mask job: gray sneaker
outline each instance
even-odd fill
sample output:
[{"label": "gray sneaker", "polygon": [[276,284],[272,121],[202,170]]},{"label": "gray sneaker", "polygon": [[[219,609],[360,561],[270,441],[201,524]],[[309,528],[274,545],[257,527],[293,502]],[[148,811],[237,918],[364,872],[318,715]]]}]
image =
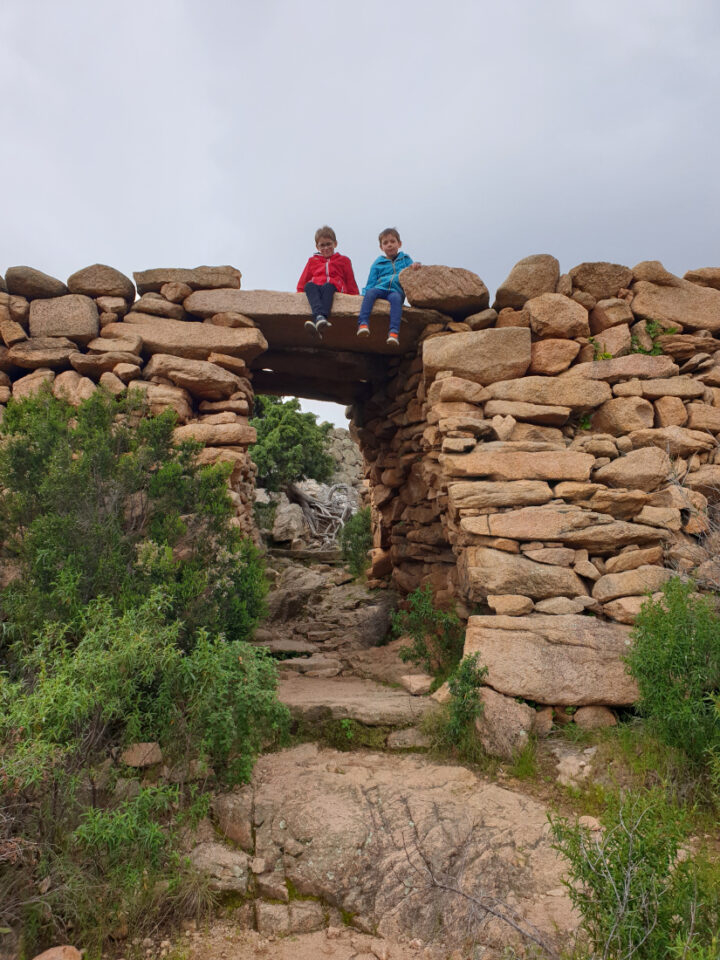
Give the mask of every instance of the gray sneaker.
[{"label": "gray sneaker", "polygon": [[325,317],[321,315],[318,315],[315,320],[315,325],[318,332],[322,332],[327,328],[329,329],[332,325],[330,321]]},{"label": "gray sneaker", "polygon": [[318,336],[318,330],[314,321],[312,320],[307,320],[304,324],[305,329],[313,336]]}]

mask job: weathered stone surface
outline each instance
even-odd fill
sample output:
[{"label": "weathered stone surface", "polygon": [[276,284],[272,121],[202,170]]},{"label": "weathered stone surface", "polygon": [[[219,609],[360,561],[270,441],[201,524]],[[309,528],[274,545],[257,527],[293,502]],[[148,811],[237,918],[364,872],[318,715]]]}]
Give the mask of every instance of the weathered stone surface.
[{"label": "weathered stone surface", "polygon": [[133,282],[126,276],[114,268],[101,264],[95,264],[75,272],[69,277],[67,282],[68,290],[74,294],[81,294],[92,297],[120,297],[124,300],[132,302],[135,298],[135,288]]},{"label": "weathered stone surface", "polygon": [[[716,503],[720,501],[720,465],[702,465],[698,470],[688,474],[684,479],[684,484],[692,490],[700,492],[706,496],[711,503]],[[17,383],[13,385],[13,394],[14,396]]]},{"label": "weathered stone surface", "polygon": [[184,389],[164,384],[156,384],[138,380],[134,380],[129,388],[133,391],[139,391],[143,393],[150,413],[156,415],[168,408],[174,409],[181,423],[191,419],[193,415],[192,404],[190,396]]},{"label": "weathered stone surface", "polygon": [[539,601],[535,606],[536,613],[551,615],[560,615],[579,614],[583,612],[587,606],[591,605],[595,602],[589,597],[577,597],[573,598],[563,597],[555,597]]},{"label": "weathered stone surface", "polygon": [[489,304],[489,294],[487,288],[479,276],[466,269],[435,265],[429,265],[414,269],[406,269],[400,272],[399,278],[408,300],[413,306],[429,309],[434,309],[456,316],[467,316],[486,309]]},{"label": "weathered stone surface", "polygon": [[456,402],[462,402],[479,404],[489,399],[489,394],[485,388],[476,382],[454,376],[449,376],[435,381],[431,384],[427,392],[427,401],[431,406],[437,403]]},{"label": "weathered stone surface", "polygon": [[685,280],[699,285],[720,290],[720,267],[706,267],[688,271],[684,275]]},{"label": "weathered stone surface", "polygon": [[634,274],[629,268],[622,265],[605,262],[584,262],[572,268],[569,272],[574,288],[590,294],[598,301],[610,298],[615,298],[620,290],[628,287],[632,280]]},{"label": "weathered stone surface", "polygon": [[93,377],[98,381],[102,373],[112,371],[118,364],[130,364],[139,368],[139,358],[134,354],[118,350],[113,352],[108,352],[93,354],[86,354],[76,350],[70,356],[70,363],[77,372],[83,375]]},{"label": "weathered stone surface", "polygon": [[484,749],[489,755],[511,760],[526,746],[534,726],[535,712],[530,706],[518,702],[497,692],[489,687],[483,687],[480,691],[480,700],[483,706],[482,714],[475,720],[475,729]]},{"label": "weathered stone surface", "polygon": [[[124,384],[127,384],[139,378],[141,373],[141,368],[139,363],[124,363],[122,362],[115,365],[112,370],[112,374]],[[101,383],[104,375],[106,374],[102,373],[100,379]]]},{"label": "weathered stone surface", "polygon": [[426,674],[404,674],[399,679],[401,686],[413,696],[420,696],[429,694],[433,681],[433,677]]},{"label": "weathered stone surface", "polygon": [[587,309],[569,298],[557,293],[546,293],[527,301],[524,308],[529,313],[531,328],[534,334],[541,338],[563,338],[584,337],[589,336],[590,332]]},{"label": "weathered stone surface", "polygon": [[[531,547],[527,544],[522,547],[523,554],[533,561],[564,566],[572,566],[575,560],[575,551],[569,548],[557,547]],[[586,576],[578,568],[577,564],[574,569],[581,575]]]},{"label": "weathered stone surface", "polygon": [[236,328],[245,327],[255,327],[255,321],[250,318],[238,313],[232,312],[220,312],[206,319],[205,322],[216,325]]},{"label": "weathered stone surface", "polygon": [[[261,757],[255,768],[255,809],[262,812],[263,822],[256,828],[258,853],[268,864],[283,863],[286,877],[301,896],[313,896],[364,919],[365,925],[385,937],[417,937],[430,943],[441,929],[445,953],[451,946],[449,930],[460,930],[464,936],[474,906],[459,898],[438,899],[436,891],[421,883],[406,886],[407,870],[398,870],[398,849],[387,837],[403,836],[410,816],[424,851],[437,870],[448,872],[459,859],[464,863],[465,882],[504,902],[512,901],[517,915],[555,943],[556,931],[572,931],[577,923],[561,883],[563,865],[551,847],[544,807],[533,799],[505,790],[458,765],[441,765],[413,755],[386,755],[364,751],[343,753],[307,744]],[[361,945],[354,937],[346,952],[360,960],[386,957],[384,950]],[[483,925],[482,941],[497,944],[499,954],[506,939],[505,931]],[[422,956],[422,949],[413,943],[406,955],[401,945],[391,947],[391,960]],[[504,839],[500,858],[483,856],[489,845],[496,848],[498,832]],[[325,937],[307,957],[324,957],[328,942]],[[291,942],[279,957],[290,960],[302,946]],[[386,828],[376,828],[377,809],[382,811]],[[522,858],[520,851],[532,851],[531,859]],[[283,949],[280,941],[272,945],[275,953]],[[556,890],[558,895],[547,897],[547,890]]]},{"label": "weathered stone surface", "polygon": [[651,447],[640,450],[635,450],[596,470],[594,474],[594,481],[613,487],[620,487],[650,491],[657,489],[668,479],[672,470],[670,459],[666,452],[658,447]]},{"label": "weathered stone surface", "polygon": [[477,313],[464,317],[464,322],[469,326],[471,330],[476,330],[485,329],[489,327],[495,326],[497,319],[497,313],[492,307]]},{"label": "weathered stone surface", "polygon": [[175,429],[172,434],[176,443],[188,439],[196,440],[206,446],[246,446],[256,442],[256,433],[255,428],[246,423],[232,423],[215,424],[203,423],[190,423]]},{"label": "weathered stone surface", "polygon": [[613,326],[598,334],[594,338],[594,348],[601,354],[610,355],[606,358],[616,358],[626,355],[630,352],[632,345],[632,341],[630,329],[626,323],[622,325]]},{"label": "weathered stone surface", "polygon": [[604,706],[584,706],[579,708],[574,715],[574,722],[576,726],[583,730],[593,730],[617,725],[617,720],[615,714],[608,708]]},{"label": "weathered stone surface", "polygon": [[610,359],[577,364],[573,366],[561,376],[568,378],[585,378],[589,380],[603,381],[612,384],[622,380],[633,378],[644,379],[671,377],[677,376],[679,368],[670,357],[638,354],[632,354],[627,356]]},{"label": "weathered stone surface", "polygon": [[687,423],[688,417],[688,412],[681,398],[672,396],[663,396],[654,401],[655,418],[654,422],[655,426],[660,427],[670,426],[674,425],[679,426],[683,426]]},{"label": "weathered stone surface", "polygon": [[611,398],[612,394],[609,385],[599,382],[589,382],[562,377],[527,376],[520,379],[510,379],[489,383],[488,390],[493,399],[571,407],[575,410],[589,410],[600,405]]},{"label": "weathered stone surface", "polygon": [[45,368],[41,368],[33,371],[29,374],[14,381],[12,385],[12,397],[16,400],[21,400],[34,395],[42,388],[43,384],[48,383],[52,384],[55,377],[54,371]]},{"label": "weathered stone surface", "polygon": [[162,752],[157,742],[140,742],[131,745],[120,754],[120,762],[127,766],[140,769],[156,765],[162,763],[163,757]]},{"label": "weathered stone surface", "polygon": [[674,507],[664,506],[654,506],[650,504],[644,506],[635,519],[639,523],[662,527],[668,530],[679,531],[682,526],[682,522],[680,509]]},{"label": "weathered stone surface", "polygon": [[[0,335],[6,347],[10,348],[15,344],[27,340],[27,334],[21,325],[12,319],[0,319]],[[2,307],[0,304],[0,318],[3,314]]]},{"label": "weathered stone surface", "polygon": [[272,530],[272,539],[278,543],[291,542],[309,533],[309,529],[301,508],[299,504],[286,502],[279,505],[274,518]]},{"label": "weathered stone surface", "polygon": [[66,337],[80,344],[86,344],[98,335],[99,319],[97,308],[93,300],[83,295],[70,294],[47,300],[33,300],[30,305],[29,326],[31,337]]},{"label": "weathered stone surface", "polygon": [[521,594],[536,600],[556,596],[571,596],[586,595],[587,591],[581,579],[572,571],[565,567],[556,567],[531,561],[524,557],[484,547],[468,547],[461,555],[458,565],[458,571],[464,594],[472,601],[483,601],[488,595],[507,594]]},{"label": "weathered stone surface", "polygon": [[449,504],[452,511],[463,509],[480,509],[488,507],[518,506],[547,503],[553,496],[552,490],[546,482],[531,480],[518,480],[509,482],[476,481],[451,483],[448,488]]},{"label": "weathered stone surface", "polygon": [[267,349],[267,342],[258,329],[238,329],[219,327],[212,325],[158,318],[147,315],[130,313],[121,324],[110,324],[103,328],[103,336],[122,336],[128,328],[128,324],[132,325],[132,330],[142,337],[145,351],[151,354],[160,353],[204,361],[213,351],[239,357],[248,362]]},{"label": "weathered stone surface", "polygon": [[556,375],[567,369],[580,351],[580,344],[573,340],[551,338],[533,342],[531,346],[531,361],[529,369],[529,374],[546,375]]},{"label": "weathered stone surface", "polygon": [[564,543],[567,536],[577,531],[603,524],[612,524],[614,518],[569,504],[547,504],[538,506],[528,506],[495,514],[464,518],[461,522],[461,528],[475,535],[507,537],[512,539],[528,541],[555,541]]},{"label": "weathered stone surface", "polygon": [[235,843],[247,852],[252,852],[254,844],[253,835],[253,819],[252,814],[253,800],[251,787],[246,786],[235,788],[232,792],[214,796],[212,803],[212,808],[220,831],[226,838]]},{"label": "weathered stone surface", "polygon": [[423,346],[423,363],[425,375],[429,380],[442,370],[450,370],[454,376],[485,385],[522,376],[530,365],[530,332],[525,328],[508,328],[474,331],[426,340]]},{"label": "weathered stone surface", "polygon": [[486,477],[495,481],[536,480],[587,480],[596,459],[591,455],[565,450],[537,452],[492,451],[480,446],[466,455],[441,454],[439,461],[449,476],[466,476]]},{"label": "weathered stone surface", "polygon": [[505,416],[510,416],[517,420],[527,421],[540,424],[560,426],[567,422],[571,412],[570,407],[555,406],[525,403],[501,400],[489,400],[485,407],[485,416],[491,418],[496,415]]},{"label": "weathered stone surface", "polygon": [[192,292],[192,288],[184,282],[171,281],[162,285],[159,292],[165,299],[173,303],[182,303]]},{"label": "weathered stone surface", "polygon": [[125,392],[126,386],[125,382],[113,371],[101,374],[99,382],[100,386],[104,387],[108,392],[115,396],[118,396]]},{"label": "weathered stone surface", "polygon": [[77,346],[73,341],[63,337],[34,337],[30,339],[16,344],[7,351],[7,359],[16,366],[26,369],[48,368],[53,369],[67,369],[70,365],[70,355],[77,351]]},{"label": "weathered stone surface", "polygon": [[581,615],[551,616],[533,614],[527,617],[474,616],[469,619],[464,652],[466,656],[479,652],[482,662],[488,666],[487,684],[508,696],[519,696],[542,703],[560,705],[624,705],[633,703],[638,695],[636,684],[627,674],[623,660],[629,645],[629,631],[624,627]]},{"label": "weathered stone surface", "polygon": [[705,329],[716,333],[720,328],[720,291],[677,278],[677,284],[672,286],[660,285],[644,281],[636,281],[633,286],[634,296],[632,303],[632,310],[635,315],[644,319],[675,324],[679,330],[685,329],[696,330]]},{"label": "weathered stone surface", "polygon": [[487,604],[497,615],[512,616],[520,616],[528,614],[532,611],[534,605],[532,600],[529,597],[515,594],[505,594],[503,595],[488,595],[486,599]]},{"label": "weathered stone surface", "polygon": [[117,318],[123,317],[128,311],[129,307],[129,303],[121,297],[97,297],[96,302],[98,309],[101,313],[115,314]]},{"label": "weathered stone surface", "polygon": [[656,447],[667,452],[672,456],[686,457],[694,453],[699,453],[713,449],[718,445],[715,438],[702,431],[694,430],[676,426],[670,426],[654,429],[648,429],[633,431],[629,436],[634,448]]},{"label": "weathered stone surface", "polygon": [[143,296],[132,304],[132,310],[143,314],[171,319],[181,320],[186,318],[186,314],[182,305],[170,302],[156,294],[151,293]]},{"label": "weathered stone surface", "polygon": [[74,407],[78,406],[95,392],[96,386],[91,379],[82,376],[74,370],[67,370],[57,375],[53,383],[53,396],[64,399]]},{"label": "weathered stone surface", "polygon": [[87,349],[89,353],[99,353],[121,351],[139,355],[142,349],[142,338],[133,331],[132,327],[128,327],[127,335],[120,337],[99,337],[92,340],[87,344]]},{"label": "weathered stone surface", "polygon": [[608,558],[605,563],[606,573],[618,573],[633,569],[643,565],[654,564],[662,564],[663,551],[661,546],[656,546],[650,548],[625,551],[614,557]]},{"label": "weathered stone surface", "polygon": [[614,436],[621,436],[634,430],[649,428],[653,427],[654,417],[654,408],[650,402],[640,397],[618,397],[607,401],[593,413],[591,420],[591,428],[596,431],[610,434]]},{"label": "weathered stone surface", "polygon": [[690,403],[687,407],[688,419],[687,423],[688,429],[699,430],[707,430],[716,434],[720,431],[720,408],[703,403]]},{"label": "weathered stone surface", "polygon": [[82,960],[82,954],[75,947],[68,945],[63,945],[50,948],[35,956],[34,960]]},{"label": "weathered stone surface", "polygon": [[539,254],[524,258],[515,264],[505,281],[498,288],[493,306],[496,311],[509,307],[516,309],[522,308],[526,301],[546,293],[555,292],[559,277],[559,261],[549,254]]},{"label": "weathered stone surface", "polygon": [[68,292],[66,285],[61,281],[38,270],[27,266],[15,266],[7,269],[5,277],[6,286],[9,293],[27,298],[29,300],[60,297]]},{"label": "weathered stone surface", "polygon": [[249,872],[249,858],[244,852],[231,849],[220,843],[208,841],[199,844],[190,852],[189,857],[191,863],[195,869],[209,877],[210,886],[213,890],[232,892],[243,894],[247,892]]},{"label": "weathered stone surface", "polygon": [[659,590],[665,582],[673,576],[673,571],[654,565],[643,565],[638,568],[619,573],[611,573],[601,577],[594,585],[592,591],[593,597],[603,604],[623,596],[638,596]]},{"label": "weathered stone surface", "polygon": [[[673,396],[687,399],[703,397],[704,391],[704,385],[691,377],[681,376],[673,376],[671,372],[659,379],[633,380],[626,383],[618,383],[614,388],[615,396],[641,396],[649,400],[653,400],[668,396]],[[658,357],[649,359],[666,359]]]},{"label": "weathered stone surface", "polygon": [[617,519],[630,519],[635,517],[648,501],[650,494],[638,489],[614,489],[602,488],[592,494],[589,500],[581,505],[600,512],[609,514]]},{"label": "weathered stone surface", "polygon": [[228,399],[240,387],[240,378],[220,367],[207,361],[179,358],[171,355],[158,353],[153,355],[142,373],[146,380],[157,376],[169,379],[177,386],[185,388],[191,395],[200,399],[214,401]]},{"label": "weathered stone surface", "polygon": [[385,725],[394,726],[403,726],[417,723],[434,705],[432,701],[415,697],[403,690],[387,687],[373,681],[350,677],[335,677],[331,681],[323,682],[294,673],[281,675],[278,686],[278,698],[289,707],[293,715],[305,717],[309,720],[320,720],[330,717],[337,719],[349,718],[371,726]]},{"label": "weathered stone surface", "polygon": [[185,283],[194,290],[201,289],[233,288],[239,290],[241,282],[241,272],[232,266],[201,266],[191,269],[161,268],[142,271],[133,273],[138,292],[142,295],[148,292],[161,292],[162,286],[167,283]]},{"label": "weathered stone surface", "polygon": [[617,298],[610,298],[599,301],[591,311],[589,319],[591,334],[596,335],[610,328],[625,324],[632,324],[634,316],[627,301]]}]

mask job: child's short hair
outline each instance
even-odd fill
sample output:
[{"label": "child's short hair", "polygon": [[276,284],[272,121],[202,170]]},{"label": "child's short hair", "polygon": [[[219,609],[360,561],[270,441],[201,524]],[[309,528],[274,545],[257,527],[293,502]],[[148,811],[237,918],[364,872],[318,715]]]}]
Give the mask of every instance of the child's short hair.
[{"label": "child's short hair", "polygon": [[330,239],[333,243],[337,243],[337,238],[334,230],[329,226],[325,225],[316,230],[315,235],[315,244],[317,245],[321,238],[325,238]]},{"label": "child's short hair", "polygon": [[383,238],[390,235],[396,238],[397,242],[400,243],[402,242],[398,231],[395,227],[390,227],[382,230],[378,236],[378,240],[381,245]]}]

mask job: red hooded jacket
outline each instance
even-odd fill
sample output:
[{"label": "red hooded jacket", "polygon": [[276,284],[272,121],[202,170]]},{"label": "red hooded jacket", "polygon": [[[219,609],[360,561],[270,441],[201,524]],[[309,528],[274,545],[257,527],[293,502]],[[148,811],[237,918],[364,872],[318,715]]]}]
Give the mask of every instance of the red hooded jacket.
[{"label": "red hooded jacket", "polygon": [[306,284],[311,282],[321,286],[330,282],[338,292],[349,294],[358,295],[359,291],[355,279],[350,258],[335,252],[328,258],[318,253],[310,257],[298,282],[297,291],[302,293]]}]

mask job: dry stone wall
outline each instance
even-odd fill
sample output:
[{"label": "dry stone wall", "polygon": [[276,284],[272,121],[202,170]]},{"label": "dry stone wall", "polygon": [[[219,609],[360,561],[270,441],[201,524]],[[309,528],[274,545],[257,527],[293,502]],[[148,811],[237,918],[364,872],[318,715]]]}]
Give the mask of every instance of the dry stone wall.
[{"label": "dry stone wall", "polygon": [[580,707],[589,723],[612,719],[602,708],[632,703],[637,693],[621,665],[631,626],[647,593],[656,593],[675,570],[695,577],[702,586],[720,583],[720,565],[714,558],[712,513],[720,495],[720,268],[702,268],[677,278],[653,260],[636,266],[584,262],[563,275],[555,257],[537,254],[516,264],[492,302],[483,280],[467,270],[432,265],[401,274],[412,309],[407,311],[399,355],[390,356],[375,318],[371,342],[356,341],[353,328],[361,298],[343,297],[334,324],[335,347],[296,339],[308,310],[302,296],[264,291],[240,292],[240,272],[231,267],[150,270],[135,274],[135,283],[113,268],[95,264],[72,275],[65,283],[28,267],[9,268],[0,283],[0,403],[29,395],[45,383],[74,404],[102,385],[113,393],[140,390],[154,412],[171,406],[178,414],[177,438],[193,437],[203,443],[202,460],[232,462],[230,485],[240,527],[251,535],[254,470],[246,450],[256,437],[248,422],[253,395],[251,366],[267,379],[268,340],[276,336],[273,379],[276,388],[298,349],[298,367],[338,368],[336,380],[356,399],[349,410],[352,435],[362,451],[373,516],[372,584],[394,586],[403,594],[430,583],[439,604],[454,605],[467,620],[466,653],[478,651],[487,666],[491,709],[507,713],[517,696],[546,707],[530,714],[537,730],[547,724],[548,708]]},{"label": "dry stone wall", "polygon": [[[521,697],[545,706],[591,708],[587,722],[612,722],[612,714],[595,707],[631,704],[638,694],[622,663],[632,624],[647,594],[656,593],[674,572],[691,574],[701,584],[718,584],[720,571],[713,552],[709,513],[720,498],[720,268],[704,268],[676,278],[655,261],[631,268],[611,263],[583,263],[562,276],[556,258],[541,254],[519,262],[499,289],[492,309],[480,295],[474,302],[452,294],[453,270],[436,267],[401,275],[410,303],[439,310],[446,322],[426,327],[416,356],[406,356],[382,392],[356,412],[356,435],[367,461],[375,523],[372,573],[389,577],[402,592],[430,582],[440,603],[454,603],[468,619],[465,653],[478,652],[489,670],[487,684],[506,698]],[[538,730],[547,723],[547,710],[537,711]],[[457,290],[466,295],[467,276],[462,277]]]},{"label": "dry stone wall", "polygon": [[187,313],[182,303],[196,290],[240,287],[240,272],[231,267],[200,267],[193,270],[153,270],[135,274],[139,299],[134,282],[113,268],[96,264],[72,275],[65,283],[30,267],[10,267],[0,285],[0,402],[28,397],[47,382],[55,395],[77,405],[101,385],[116,396],[130,390],[140,391],[154,414],[171,407],[178,416],[177,440],[192,438],[204,445],[199,458],[203,463],[227,462],[232,464],[228,490],[236,508],[235,523],[249,536],[255,536],[251,507],[253,498],[255,469],[246,451],[256,437],[249,423],[253,397],[248,363],[268,345],[249,318],[228,314],[214,316],[203,322]]}]

